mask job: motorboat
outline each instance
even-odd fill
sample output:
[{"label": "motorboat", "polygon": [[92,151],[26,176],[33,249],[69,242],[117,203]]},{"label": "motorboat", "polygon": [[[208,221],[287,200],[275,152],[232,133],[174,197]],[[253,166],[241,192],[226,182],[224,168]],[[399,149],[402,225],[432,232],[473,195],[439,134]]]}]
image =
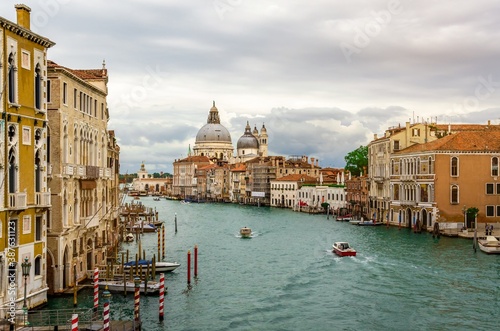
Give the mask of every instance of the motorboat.
[{"label": "motorboat", "polygon": [[345,214],[347,215],[342,215],[337,217],[336,220],[339,221],[348,221],[348,222],[352,220],[353,218],[351,214]]},{"label": "motorboat", "polygon": [[247,227],[244,227],[240,229],[240,234],[242,238],[250,238],[252,233],[252,230],[251,229]]},{"label": "motorboat", "polygon": [[374,220],[363,220],[365,221],[361,221],[356,225],[361,226],[377,226],[385,224],[382,222],[377,222]]},{"label": "motorboat", "polygon": [[134,240],[134,235],[132,233],[128,233],[125,237],[124,241],[127,242],[133,242]]},{"label": "motorboat", "polygon": [[361,222],[361,220],[351,219],[349,222],[350,224],[357,225]]},{"label": "motorboat", "polygon": [[[158,273],[170,272],[173,271],[180,266],[180,264],[176,262],[172,262],[156,261],[155,264],[155,272]],[[139,266],[143,266],[143,270],[145,273],[145,269],[149,266],[149,267],[152,272],[152,261],[150,260],[139,260],[138,263]],[[127,272],[132,268],[135,268],[136,262],[137,261],[130,261],[126,263],[124,263],[124,271]]]},{"label": "motorboat", "polygon": [[[110,292],[122,292],[126,291],[128,293],[135,293],[135,285],[134,281],[126,281],[125,283],[121,280],[99,280],[98,284],[100,288],[106,289]],[[139,283],[140,293],[149,294],[155,294],[159,293],[160,283],[155,281],[148,281],[146,286],[144,280]]]},{"label": "motorboat", "polygon": [[355,250],[346,242],[335,242],[332,246],[332,248],[333,252],[339,256],[343,257],[344,256],[356,256],[356,250]]},{"label": "motorboat", "polygon": [[149,223],[143,223],[139,222],[135,224],[132,227],[128,226],[127,227],[128,230],[131,231],[136,232],[134,231],[145,232],[155,232],[157,231],[157,227],[153,224]]},{"label": "motorboat", "polygon": [[500,254],[500,242],[496,237],[492,236],[486,236],[486,239],[479,239],[478,242],[480,250],[488,254]]}]

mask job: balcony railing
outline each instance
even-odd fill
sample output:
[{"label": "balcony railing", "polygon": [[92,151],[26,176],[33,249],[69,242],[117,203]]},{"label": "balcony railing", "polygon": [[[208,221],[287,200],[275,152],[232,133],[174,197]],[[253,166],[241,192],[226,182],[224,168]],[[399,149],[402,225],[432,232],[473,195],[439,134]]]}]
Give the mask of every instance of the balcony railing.
[{"label": "balcony railing", "polygon": [[14,209],[26,209],[27,207],[27,194],[23,192],[24,193],[9,193],[9,208]]},{"label": "balcony railing", "polygon": [[38,192],[36,193],[35,194],[35,203],[37,206],[46,207],[50,207],[51,203],[51,196],[50,192]]}]

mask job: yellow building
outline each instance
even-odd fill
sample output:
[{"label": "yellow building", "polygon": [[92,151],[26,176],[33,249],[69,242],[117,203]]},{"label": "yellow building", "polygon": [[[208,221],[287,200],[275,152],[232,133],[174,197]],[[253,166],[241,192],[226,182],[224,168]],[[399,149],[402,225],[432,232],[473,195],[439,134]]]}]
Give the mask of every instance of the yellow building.
[{"label": "yellow building", "polygon": [[[2,195],[0,202],[0,303],[5,306],[15,302],[18,309],[25,304],[29,309],[47,302],[46,261],[46,229],[47,215],[51,202],[47,182],[47,110],[46,106],[47,90],[47,49],[55,45],[52,41],[30,31],[30,8],[24,5],[16,5],[17,24],[0,17],[1,73],[0,78],[2,115],[0,119],[0,188]],[[23,275],[21,265],[26,260],[31,265],[28,275]]]},{"label": "yellow building", "polygon": [[61,292],[75,285],[75,281],[81,281],[98,265],[106,264],[107,258],[119,240],[118,219],[119,195],[118,184],[119,150],[113,131],[108,130],[109,115],[107,105],[107,89],[108,75],[105,66],[99,69],[74,70],[48,60],[48,79],[50,83],[51,98],[48,104],[48,111],[50,135],[50,159],[49,166],[51,170],[48,182],[52,195],[52,207],[50,221],[47,227],[47,246],[48,251],[47,282],[50,290],[49,294]]}]

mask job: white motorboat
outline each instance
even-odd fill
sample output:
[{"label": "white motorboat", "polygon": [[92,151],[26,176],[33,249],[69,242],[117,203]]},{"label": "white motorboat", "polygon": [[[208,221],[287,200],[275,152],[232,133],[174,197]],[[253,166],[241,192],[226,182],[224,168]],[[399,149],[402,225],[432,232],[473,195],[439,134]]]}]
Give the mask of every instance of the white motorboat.
[{"label": "white motorboat", "polygon": [[128,233],[125,237],[124,241],[127,242],[133,242],[134,240],[134,235],[132,233]]},{"label": "white motorboat", "polygon": [[486,239],[479,239],[478,242],[480,250],[488,254],[500,254],[500,242],[496,237],[492,236],[487,236]]},{"label": "white motorboat", "polygon": [[[134,281],[128,281],[124,284],[123,280],[99,280],[98,283],[100,288],[105,289],[107,288],[109,292],[122,292],[122,293],[126,290],[127,293],[135,293],[135,285]],[[140,293],[149,294],[155,294],[159,293],[160,283],[155,281],[148,281],[146,288],[144,281],[141,281],[140,286],[139,284],[140,289]],[[147,292],[145,289],[147,288]]]},{"label": "white motorboat", "polygon": [[[155,272],[158,273],[172,272],[180,266],[180,264],[176,262],[170,262],[158,261],[156,262],[155,263]],[[149,267],[152,272],[152,261],[150,260],[139,260],[137,265],[141,266],[142,264],[143,272],[145,272],[147,267],[149,266]],[[124,271],[128,273],[131,268],[135,268],[136,262],[134,261],[130,261],[124,264]]]},{"label": "white motorboat", "polygon": [[250,238],[252,233],[252,230],[251,229],[247,227],[244,227],[240,229],[240,234],[242,238]]}]

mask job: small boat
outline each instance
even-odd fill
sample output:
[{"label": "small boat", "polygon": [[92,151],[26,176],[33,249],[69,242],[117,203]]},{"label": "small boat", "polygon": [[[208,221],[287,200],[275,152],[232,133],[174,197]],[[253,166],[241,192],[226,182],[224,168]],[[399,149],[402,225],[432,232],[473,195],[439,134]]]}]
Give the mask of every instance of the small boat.
[{"label": "small boat", "polygon": [[155,197],[154,196],[153,201],[160,201],[160,198],[159,197]]},{"label": "small boat", "polygon": [[356,256],[356,250],[355,250],[346,242],[335,242],[332,246],[332,248],[333,252],[339,256],[343,257],[344,256]]},{"label": "small boat", "polygon": [[364,220],[366,221],[361,221],[356,225],[361,226],[377,226],[385,224],[382,222],[377,222],[373,220]]},{"label": "small boat", "polygon": [[[180,266],[180,264],[176,262],[168,262],[159,261],[155,262],[155,272],[158,273],[170,272],[173,271]],[[139,260],[138,263],[139,266],[143,265],[143,272],[145,272],[145,268],[149,266],[152,271],[152,261],[150,260]],[[136,263],[135,261],[130,261],[126,263],[124,263],[124,271],[127,272],[131,269],[135,267]]]},{"label": "small boat", "polygon": [[247,227],[244,227],[240,229],[240,234],[242,238],[250,238],[252,233],[252,230],[251,229]]},{"label": "small boat", "polygon": [[496,237],[492,236],[486,236],[486,239],[479,239],[478,242],[480,250],[488,254],[500,254],[500,242]]},{"label": "small boat", "polygon": [[125,237],[124,241],[127,242],[133,242],[134,240],[134,235],[132,233],[128,233]]},{"label": "small boat", "polygon": [[[135,293],[135,285],[134,281],[128,281],[124,284],[123,280],[99,280],[98,283],[100,288],[107,289],[111,292],[124,292],[125,289],[127,293]],[[140,289],[140,293],[151,294],[155,294],[159,293],[160,283],[155,281],[148,281],[146,287],[144,281],[141,281],[140,286],[139,284]]]},{"label": "small boat", "polygon": [[349,222],[350,224],[357,225],[362,221],[359,220],[351,219]]},{"label": "small boat", "polygon": [[144,223],[136,223],[133,227],[127,226],[127,228],[129,231],[133,231],[152,232],[156,232],[157,230],[156,226],[154,224]]},{"label": "small boat", "polygon": [[351,221],[353,218],[351,214],[345,214],[347,215],[338,216],[336,220],[339,221]]},{"label": "small boat", "polygon": [[190,204],[190,201],[185,200],[181,200],[181,204]]}]

